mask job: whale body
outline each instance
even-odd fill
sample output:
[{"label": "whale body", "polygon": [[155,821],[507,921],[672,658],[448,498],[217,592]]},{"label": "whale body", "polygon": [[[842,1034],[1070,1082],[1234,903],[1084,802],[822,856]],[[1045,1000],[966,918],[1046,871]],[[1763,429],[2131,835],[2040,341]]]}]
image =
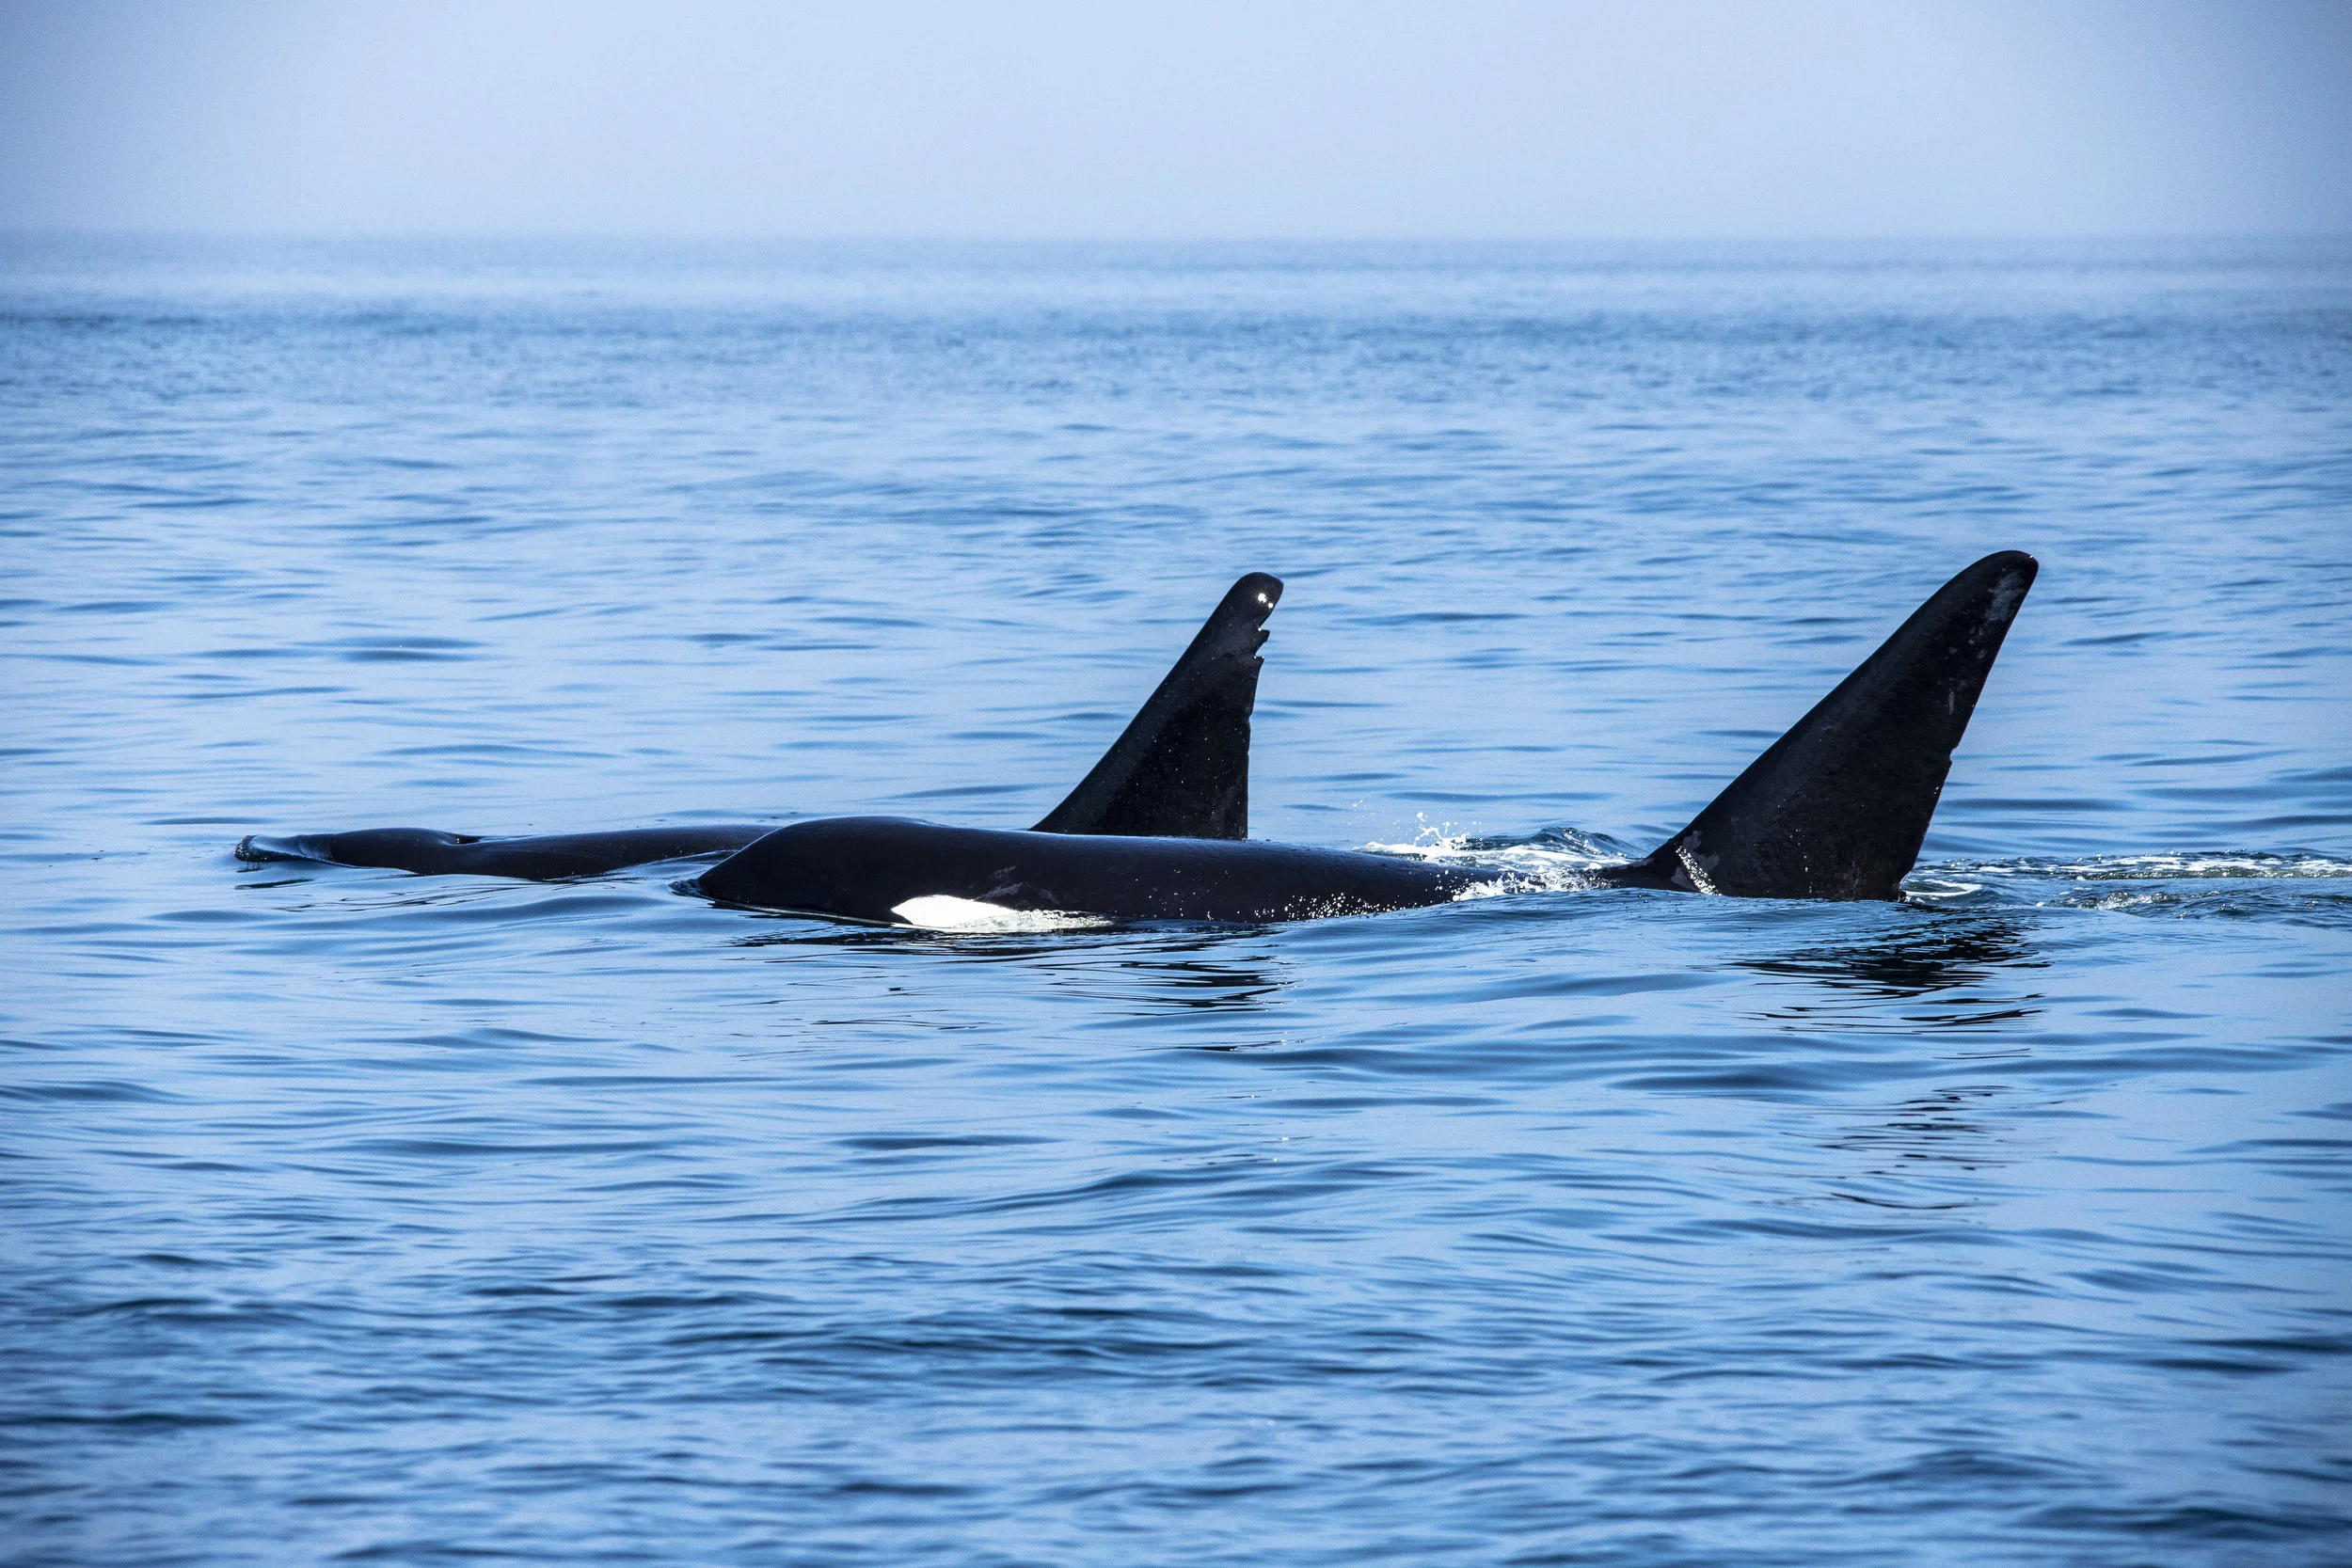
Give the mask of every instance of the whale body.
[{"label": "whale body", "polygon": [[[2029,555],[2003,551],[1970,565],[1937,591],[1869,657],[1732,782],[1695,819],[1641,861],[1592,872],[1601,885],[1741,896],[1845,900],[1899,898],[1988,673],[2039,567]],[[909,909],[930,899],[1118,920],[1279,922],[1427,906],[1499,888],[1507,874],[1391,856],[1231,838],[1072,835],[965,829],[881,816],[801,822],[766,834],[701,876],[700,891],[722,902],[882,925],[922,924]]]},{"label": "whale body", "polygon": [[[1279,600],[1283,584],[1269,575],[1252,572],[1236,581],[1116,741],[1067,798],[1036,826],[1039,832],[1247,838],[1250,726],[1267,619]],[[233,852],[244,861],[305,861],[434,875],[470,874],[543,880],[598,875],[638,864],[739,850],[777,830],[774,823],[723,823],[506,838],[405,827],[243,839]]]},{"label": "whale body", "polygon": [[[1278,579],[1258,573],[1240,578],[1110,750],[1065,800],[1026,832],[971,829],[871,816],[790,824],[721,824],[500,840],[409,828],[243,841],[236,852],[245,859],[307,859],[437,874],[463,872],[542,879],[583,876],[676,857],[724,854],[697,882],[705,895],[731,904],[880,925],[919,925],[930,909],[1107,920],[1279,922],[1431,905],[1508,887],[1507,873],[1365,852],[1275,844],[1248,838],[1248,752],[1265,621],[1282,593]],[[2005,550],[1970,564],[1929,597],[1873,654],[1740,773],[1692,821],[1641,860],[1589,872],[1597,885],[1737,896],[1841,900],[1899,899],[1988,674],[2039,568],[2030,555]]]},{"label": "whale body", "polygon": [[871,816],[813,820],[778,829],[701,876],[699,891],[719,901],[876,925],[925,924],[903,907],[937,896],[1006,909],[1115,919],[1261,923],[1372,912],[1444,902],[1499,880],[1499,874],[1391,856],[1261,841],[1074,835],[969,829],[906,819]]}]

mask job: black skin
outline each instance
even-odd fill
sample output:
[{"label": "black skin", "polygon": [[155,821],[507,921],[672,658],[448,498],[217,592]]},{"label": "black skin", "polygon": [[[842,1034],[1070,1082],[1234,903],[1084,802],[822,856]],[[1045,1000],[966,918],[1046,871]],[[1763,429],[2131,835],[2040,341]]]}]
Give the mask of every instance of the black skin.
[{"label": "black skin", "polygon": [[[1037,826],[1041,833],[1107,833],[1247,839],[1249,732],[1267,619],[1279,600],[1283,584],[1268,575],[1252,573],[1236,581],[1121,735],[1075,789]],[[495,837],[404,827],[275,838],[250,834],[235,847],[237,858],[248,861],[294,860],[405,870],[423,875],[469,874],[548,880],[596,875],[665,860],[736,852],[775,830],[774,823],[701,825],[528,837]]]},{"label": "black skin", "polygon": [[598,875],[627,866],[681,858],[735,852],[775,831],[775,823],[715,824],[505,839],[456,834],[429,829],[400,828],[275,837],[250,835],[236,846],[237,858],[248,861],[301,860],[360,867],[385,867],[428,875],[469,874],[547,880]]},{"label": "black skin", "polygon": [[[1602,885],[1750,896],[1848,900],[1893,900],[1915,860],[1956,748],[1997,652],[2038,569],[2029,556],[2007,551],[1972,564],[1939,590],[1861,666],[1760,757],[1691,823],[1643,861],[1593,873]],[[1279,922],[1434,905],[1505,880],[1503,873],[1370,854],[1238,840],[1057,835],[962,829],[890,818],[858,817],[803,822],[763,836],[702,876],[701,891],[723,902],[882,925],[913,924],[898,907],[920,896],[943,895],[1022,911],[1057,911],[1119,919]]]},{"label": "black skin", "polygon": [[2038,573],[2038,562],[2020,551],[1991,554],[1960,572],[1908,618],[1887,641],[1750,766],[1687,826],[1642,861],[1616,873],[1619,883],[1732,895],[1892,901],[1916,860],[1958,746],[2008,632]]},{"label": "black skin", "polygon": [[880,925],[910,924],[896,907],[918,896],[944,895],[1023,911],[1061,911],[1125,919],[1260,923],[1372,912],[1443,902],[1499,878],[1490,873],[1388,856],[1256,841],[1072,835],[968,829],[888,817],[818,819],[779,829],[703,875],[699,886],[706,895],[726,902]]},{"label": "black skin", "polygon": [[[1502,873],[1362,853],[1272,844],[1247,839],[1247,743],[1265,620],[1281,585],[1255,575],[1239,581],[1119,742],[1065,802],[1029,832],[962,829],[882,817],[829,818],[774,830],[738,824],[499,841],[407,829],[244,842],[239,855],[549,879],[684,856],[727,853],[699,882],[706,895],[724,902],[878,924],[910,924],[898,906],[937,895],[1025,911],[1058,911],[1114,918],[1272,922],[1433,905],[1504,880]],[[1987,557],[1959,573],[1686,827],[1641,861],[1593,872],[1601,885],[1762,897],[1882,901],[1899,897],[1983,684],[2039,567],[2013,550]]]}]

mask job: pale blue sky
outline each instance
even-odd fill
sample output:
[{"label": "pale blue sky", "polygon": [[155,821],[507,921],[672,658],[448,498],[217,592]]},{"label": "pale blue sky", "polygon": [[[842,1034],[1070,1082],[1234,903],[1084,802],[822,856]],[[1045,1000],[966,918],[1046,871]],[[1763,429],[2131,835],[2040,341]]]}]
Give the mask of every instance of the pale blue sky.
[{"label": "pale blue sky", "polygon": [[2331,232],[2352,230],[2352,5],[2341,0],[1776,0],[1772,3],[1530,4],[1518,0],[1107,3],[597,4],[591,0],[0,0],[0,227],[280,231],[1034,237],[1812,237]]}]

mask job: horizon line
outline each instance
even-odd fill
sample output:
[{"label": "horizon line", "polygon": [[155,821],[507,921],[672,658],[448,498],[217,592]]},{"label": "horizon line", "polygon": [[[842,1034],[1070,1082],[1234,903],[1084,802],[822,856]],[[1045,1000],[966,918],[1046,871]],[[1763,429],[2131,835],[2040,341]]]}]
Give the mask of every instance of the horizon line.
[{"label": "horizon line", "polygon": [[1011,233],[925,231],[873,231],[384,229],[215,229],[119,225],[0,225],[0,242],[33,239],[313,243],[616,243],[854,245],[895,245],[1155,246],[1324,245],[1899,245],[2315,243],[2352,241],[2352,230],[2271,230],[1790,233],[1692,232],[1631,234],[1232,233],[1228,234]]}]

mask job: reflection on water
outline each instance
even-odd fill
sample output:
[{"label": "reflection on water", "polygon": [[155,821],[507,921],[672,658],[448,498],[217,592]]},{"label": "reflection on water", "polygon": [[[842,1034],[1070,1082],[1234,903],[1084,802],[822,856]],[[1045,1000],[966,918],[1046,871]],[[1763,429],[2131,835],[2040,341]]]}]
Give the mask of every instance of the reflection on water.
[{"label": "reflection on water", "polygon": [[1252,1010],[1268,1005],[1285,985],[1281,962],[1246,927],[1131,927],[1109,932],[1072,931],[1048,936],[945,933],[921,929],[857,927],[776,916],[794,929],[730,939],[736,948],[903,952],[959,965],[1010,966],[1032,977],[1040,989],[1078,998],[1136,1006],[1144,1010]]},{"label": "reflection on water", "polygon": [[[1873,1028],[1983,1026],[2029,1019],[2039,1013],[2039,993],[2016,989],[2011,973],[2046,969],[2050,962],[2036,950],[2034,935],[2017,916],[1899,910],[1887,917],[1901,924],[1867,937],[1810,943],[1779,954],[1735,958],[1738,968],[1773,978],[1805,982],[1804,993],[1795,998],[1768,989],[1760,1018],[1789,1027]],[[1912,1004],[1891,1009],[1886,1003]]]},{"label": "reflection on water", "polygon": [[[1919,1164],[1947,1164],[1964,1172],[1996,1168],[2020,1156],[2010,1145],[2019,1133],[2019,1124],[1998,1113],[2016,1091],[1998,1085],[1956,1085],[1911,1098],[1881,1114],[1851,1119],[1840,1132],[1821,1142],[1825,1149],[1864,1154],[1871,1159],[1861,1174],[1876,1178],[1908,1178]],[[1920,1205],[1931,1207],[1962,1207],[1961,1200],[1946,1198]]]},{"label": "reflection on water", "polygon": [[1930,914],[1875,940],[1812,944],[1778,956],[1740,960],[1742,967],[1763,974],[1802,975],[1836,988],[1861,988],[1880,996],[1911,997],[1982,980],[1994,968],[2046,967],[2046,961],[2034,955],[2026,929],[2013,917]]},{"label": "reflection on water", "polygon": [[1187,947],[1165,946],[1146,956],[1124,954],[1101,964],[1057,965],[1073,978],[1073,992],[1108,1002],[1144,1005],[1152,1008],[1257,1011],[1271,1006],[1288,983],[1284,965],[1269,952],[1235,954],[1231,937],[1191,945],[1190,952],[1216,950],[1218,957],[1178,957]]}]

